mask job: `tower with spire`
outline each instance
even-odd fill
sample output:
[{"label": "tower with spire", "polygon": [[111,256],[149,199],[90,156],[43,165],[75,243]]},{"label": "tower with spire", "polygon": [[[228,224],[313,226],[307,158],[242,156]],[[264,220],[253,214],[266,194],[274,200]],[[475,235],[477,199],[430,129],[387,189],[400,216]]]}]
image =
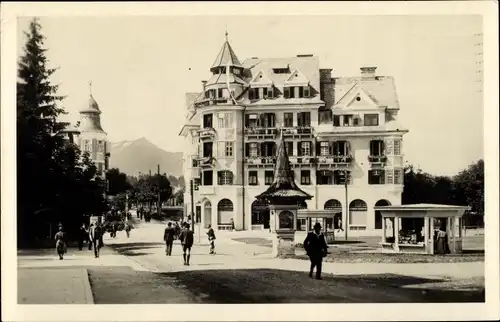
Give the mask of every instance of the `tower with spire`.
[{"label": "tower with spire", "polygon": [[89,82],[89,96],[87,105],[85,106],[79,111],[80,119],[78,128],[79,132],[79,146],[82,152],[87,152],[97,168],[99,174],[104,177],[108,167],[110,154],[109,151],[109,143],[107,139],[107,133],[103,130],[100,119],[101,111],[98,104],[94,98],[92,92],[92,82]]}]

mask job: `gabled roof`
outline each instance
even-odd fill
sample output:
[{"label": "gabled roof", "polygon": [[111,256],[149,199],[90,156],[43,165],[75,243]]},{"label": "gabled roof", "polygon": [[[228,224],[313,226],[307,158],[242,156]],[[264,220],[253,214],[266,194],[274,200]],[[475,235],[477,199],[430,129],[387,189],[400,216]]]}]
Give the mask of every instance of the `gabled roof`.
[{"label": "gabled roof", "polygon": [[235,53],[227,40],[226,40],[223,45],[220,51],[211,68],[211,70],[215,68],[222,67],[224,67],[228,65],[231,66],[242,67],[242,66]]},{"label": "gabled roof", "polygon": [[263,70],[260,70],[250,82],[251,85],[272,85],[273,83],[272,81]]},{"label": "gabled roof", "polygon": [[299,69],[295,69],[290,75],[288,79],[285,82],[286,85],[304,85],[304,86],[309,84],[309,80]]},{"label": "gabled roof", "polygon": [[376,98],[376,97],[364,90],[361,84],[360,83],[356,83],[353,87],[352,86],[346,94],[336,103],[336,105],[347,106],[351,105],[358,96],[365,100],[369,100],[371,104],[376,106],[377,107],[381,106]]},{"label": "gabled roof", "polygon": [[333,90],[330,95],[325,96],[325,101],[328,107],[329,106],[341,104],[346,99],[354,92],[362,90],[367,95],[379,106],[394,109],[399,109],[399,101],[397,95],[394,78],[389,76],[377,76],[376,78],[364,79],[361,77],[336,77],[332,79],[332,83],[326,86],[333,86]]},{"label": "gabled roof", "polygon": [[258,199],[273,200],[286,199],[290,200],[290,199],[299,201],[308,200],[313,197],[300,189],[296,184],[291,170],[290,163],[285,146],[284,138],[282,135],[278,148],[275,168],[274,171],[274,180],[273,182],[266,191],[255,197]]}]

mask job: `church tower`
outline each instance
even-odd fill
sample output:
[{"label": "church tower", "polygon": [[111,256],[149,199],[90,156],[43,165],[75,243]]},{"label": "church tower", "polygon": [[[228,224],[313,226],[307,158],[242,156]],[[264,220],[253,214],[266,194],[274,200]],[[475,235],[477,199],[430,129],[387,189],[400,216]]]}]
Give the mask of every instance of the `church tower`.
[{"label": "church tower", "polygon": [[102,128],[100,119],[101,111],[97,103],[92,94],[91,81],[89,84],[90,92],[87,106],[79,111],[80,115],[79,129],[80,133],[79,138],[79,144],[82,152],[88,152],[91,158],[97,167],[98,173],[100,175],[104,178],[109,165],[109,159],[110,155],[109,150],[109,143],[107,140],[107,134]]}]

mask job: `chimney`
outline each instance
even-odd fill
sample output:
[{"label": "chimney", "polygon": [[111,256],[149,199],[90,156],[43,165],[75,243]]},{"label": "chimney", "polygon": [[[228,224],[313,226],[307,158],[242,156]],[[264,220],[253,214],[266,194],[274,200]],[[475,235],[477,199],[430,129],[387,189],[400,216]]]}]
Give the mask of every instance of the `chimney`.
[{"label": "chimney", "polygon": [[332,73],[332,69],[320,69],[320,83],[331,83]]},{"label": "chimney", "polygon": [[377,68],[378,67],[362,67],[360,68],[361,72],[361,77],[364,79],[369,79],[377,77],[375,72]]}]

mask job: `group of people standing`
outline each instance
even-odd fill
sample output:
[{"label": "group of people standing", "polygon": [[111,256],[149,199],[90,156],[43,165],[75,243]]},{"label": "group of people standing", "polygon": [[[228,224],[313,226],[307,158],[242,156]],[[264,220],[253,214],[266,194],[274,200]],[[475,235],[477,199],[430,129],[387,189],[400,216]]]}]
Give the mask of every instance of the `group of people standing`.
[{"label": "group of people standing", "polygon": [[[190,228],[190,223],[185,222],[181,224],[180,234],[176,231],[177,223],[173,226],[171,222],[168,222],[167,226],[164,231],[164,234],[163,238],[165,242],[166,246],[165,251],[167,256],[171,256],[172,254],[173,243],[176,238],[180,240],[183,252],[183,257],[184,265],[190,266],[191,250],[194,243],[194,232]],[[210,225],[207,234],[210,246],[209,254],[215,254],[215,233]]]},{"label": "group of people standing", "polygon": [[[99,256],[100,250],[103,245],[103,229],[101,223],[91,223],[88,229],[85,224],[80,225],[78,240],[78,249],[82,252],[84,243],[87,242],[88,244],[88,250],[94,250],[94,254],[97,259]],[[58,230],[54,238],[56,242],[56,251],[58,255],[60,260],[64,260],[64,254],[67,253],[67,241],[66,234],[62,225],[59,225]]]}]

